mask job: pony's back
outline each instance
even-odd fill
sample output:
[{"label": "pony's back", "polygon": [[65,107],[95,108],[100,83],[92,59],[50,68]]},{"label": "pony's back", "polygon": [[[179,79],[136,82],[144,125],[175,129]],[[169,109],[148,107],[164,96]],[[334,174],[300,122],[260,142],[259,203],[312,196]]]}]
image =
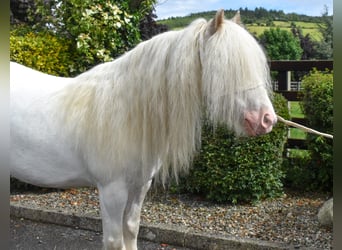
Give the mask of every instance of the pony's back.
[{"label": "pony's back", "polygon": [[10,86],[11,102],[15,101],[22,102],[36,99],[46,97],[50,94],[54,93],[64,88],[70,82],[71,78],[67,78],[59,77],[43,73],[39,71],[26,67],[15,62],[10,62],[10,79],[11,81]]}]

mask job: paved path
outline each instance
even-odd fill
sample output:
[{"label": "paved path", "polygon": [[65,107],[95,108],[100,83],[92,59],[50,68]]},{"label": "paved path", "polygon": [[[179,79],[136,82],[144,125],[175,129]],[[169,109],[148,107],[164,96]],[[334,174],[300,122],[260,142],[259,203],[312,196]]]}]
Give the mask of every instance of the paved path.
[{"label": "paved path", "polygon": [[[36,209],[15,205],[11,205],[11,234],[10,249],[37,250],[47,249],[48,250],[57,250],[61,249],[82,250],[101,249],[102,233],[96,233],[101,231],[101,219],[97,218],[81,216],[54,211]],[[205,250],[209,249],[232,250],[269,250],[292,249],[292,247],[285,244],[249,239],[239,238],[231,236],[224,236],[195,233],[181,227],[160,224],[156,225],[144,225],[140,224],[139,239],[138,250],[189,250],[198,249]],[[171,245],[164,245],[158,244],[165,242]],[[53,224],[58,221],[60,226]],[[182,247],[177,246],[185,246],[188,248]]]},{"label": "paved path", "polygon": [[[21,219],[13,217],[10,221],[10,233],[11,237],[10,244],[10,250],[85,250],[95,250],[102,249],[102,234],[97,232],[62,226],[51,224],[40,223],[25,219]],[[188,248],[177,247],[144,241],[139,240],[138,245],[138,250],[192,250]]]}]

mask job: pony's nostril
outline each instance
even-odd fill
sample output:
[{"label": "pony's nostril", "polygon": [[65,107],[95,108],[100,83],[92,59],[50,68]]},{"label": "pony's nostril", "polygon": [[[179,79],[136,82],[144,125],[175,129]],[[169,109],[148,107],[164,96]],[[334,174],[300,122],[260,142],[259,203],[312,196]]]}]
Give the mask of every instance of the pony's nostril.
[{"label": "pony's nostril", "polygon": [[265,115],[264,118],[264,123],[266,124],[270,124],[271,123],[271,119],[270,119],[269,115]]},{"label": "pony's nostril", "polygon": [[264,128],[268,128],[272,126],[276,123],[276,119],[270,114],[269,113],[265,114],[262,121],[262,125]]}]

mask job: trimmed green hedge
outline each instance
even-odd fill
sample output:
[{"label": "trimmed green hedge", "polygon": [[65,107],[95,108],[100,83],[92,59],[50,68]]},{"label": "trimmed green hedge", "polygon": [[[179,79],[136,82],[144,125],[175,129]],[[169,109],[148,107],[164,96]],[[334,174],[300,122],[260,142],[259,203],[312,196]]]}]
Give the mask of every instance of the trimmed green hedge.
[{"label": "trimmed green hedge", "polygon": [[[283,149],[287,138],[287,127],[283,124],[278,123],[270,134],[254,138],[237,138],[223,127],[216,128],[213,134],[213,129],[210,125],[204,126],[202,134],[202,147],[200,153],[194,162],[194,165],[187,177],[181,179],[179,187],[183,191],[204,195],[208,199],[217,202],[256,202],[266,198],[277,197],[283,194],[283,190],[282,179],[284,176],[281,169]],[[276,112],[283,117],[288,119],[289,116],[286,99],[279,94],[275,94],[273,102]]]},{"label": "trimmed green hedge", "polygon": [[[308,126],[319,131],[331,134],[333,134],[333,73],[329,72],[320,72],[314,69],[310,74],[305,76],[302,82],[302,109],[308,121]],[[308,168],[308,177],[310,178],[308,181],[310,189],[315,190],[332,191],[333,185],[333,140],[331,139],[315,135],[308,134],[307,139],[307,143],[311,156]]]},{"label": "trimmed green hedge", "polygon": [[331,133],[333,132],[333,74],[330,72],[321,72],[314,70],[307,75],[302,80],[301,105],[305,115],[308,121],[308,125],[313,127],[318,130],[322,132]]},{"label": "trimmed green hedge", "polygon": [[29,67],[52,75],[63,76],[69,76],[69,75],[73,68],[73,56],[70,52],[70,47],[71,43],[70,40],[58,38],[50,33],[45,32],[35,33],[30,31],[26,32],[21,29],[17,29],[10,32],[10,60],[17,62]]}]

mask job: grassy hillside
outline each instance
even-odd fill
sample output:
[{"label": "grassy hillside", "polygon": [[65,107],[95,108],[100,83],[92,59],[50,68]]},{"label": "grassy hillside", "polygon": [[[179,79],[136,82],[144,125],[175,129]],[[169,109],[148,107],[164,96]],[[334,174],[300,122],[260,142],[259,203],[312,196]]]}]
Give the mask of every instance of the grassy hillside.
[{"label": "grassy hillside", "polygon": [[[298,15],[294,13],[289,14],[285,14],[281,11],[268,11],[264,9],[260,8],[253,11],[247,10],[240,10],[242,22],[244,23],[246,28],[252,33],[258,36],[266,30],[272,27],[279,27],[286,30],[291,30],[291,24],[295,23],[297,27],[302,29],[304,35],[309,34],[315,40],[320,40],[321,36],[319,30],[319,25],[321,22],[321,17],[313,17],[302,15]],[[174,17],[163,20],[159,20],[158,23],[166,25],[172,30],[175,30],[183,28],[188,25],[193,21],[198,18],[203,18],[208,20],[214,17],[216,11],[211,11],[207,12],[204,12],[192,14],[188,16],[182,17]],[[225,13],[226,18],[231,18],[235,15],[236,11],[234,10],[226,10]]]},{"label": "grassy hillside", "polygon": [[261,34],[267,29],[278,27],[281,29],[288,30],[286,31],[291,31],[291,23],[295,23],[297,27],[302,29],[303,33],[304,36],[308,34],[310,34],[311,38],[314,40],[319,41],[322,39],[321,34],[319,31],[319,23],[310,22],[296,21],[274,21],[272,26],[269,25],[257,23],[249,24],[245,25],[248,31],[257,36]]}]

